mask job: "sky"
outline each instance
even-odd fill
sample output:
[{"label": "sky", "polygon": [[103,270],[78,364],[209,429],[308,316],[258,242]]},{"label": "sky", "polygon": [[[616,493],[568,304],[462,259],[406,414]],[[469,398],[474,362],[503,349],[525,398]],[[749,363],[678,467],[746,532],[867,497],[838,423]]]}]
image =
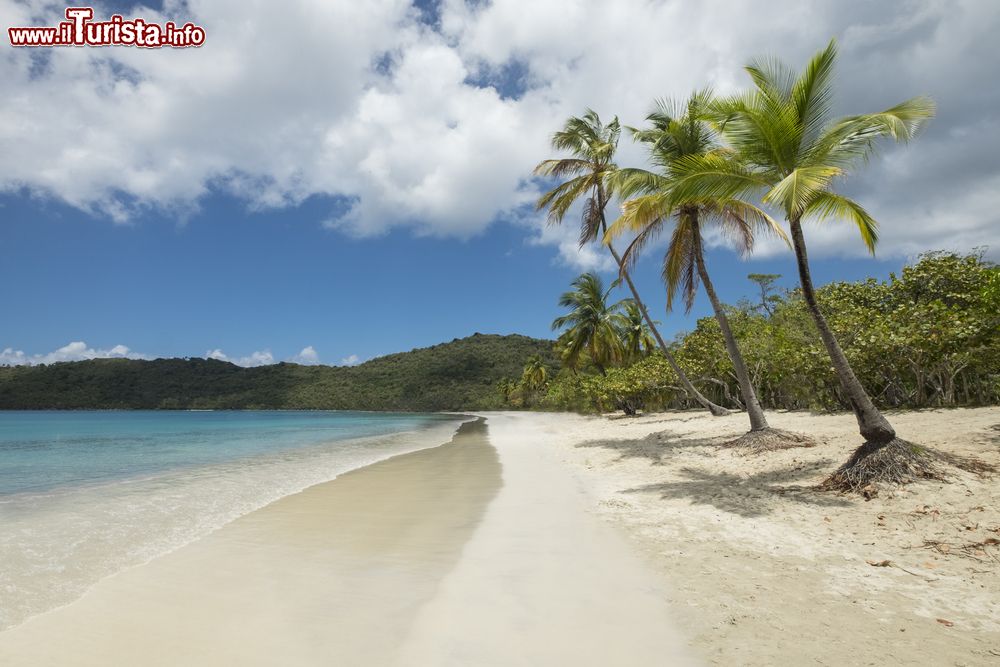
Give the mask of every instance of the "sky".
[{"label": "sky", "polygon": [[[855,229],[839,222],[809,227],[806,233],[817,282],[887,276],[926,250],[987,248],[988,257],[1000,260],[1000,85],[1000,51],[993,46],[1000,24],[1000,3],[866,0],[705,2],[497,0],[491,2],[375,0],[277,3],[263,0],[169,0],[161,4],[95,3],[95,15],[195,23],[206,28],[206,44],[190,49],[89,48],[16,49],[0,37],[0,365],[104,357],[208,356],[246,365],[280,362],[346,364],[482,332],[549,336],[559,294],[584,270],[598,270],[609,283],[615,272],[602,247],[576,247],[578,211],[554,227],[532,205],[547,184],[531,176],[533,165],[553,155],[548,138],[566,119],[587,109],[639,126],[655,98],[682,97],[704,85],[726,94],[749,85],[742,66],[755,56],[776,56],[798,69],[833,37],[839,44],[835,111],[840,114],[876,111],[921,93],[935,97],[939,112],[924,134],[908,146],[888,146],[837,188],[861,201],[882,225],[877,257],[868,257]],[[754,295],[747,273],[779,273],[784,287],[796,285],[792,254],[776,243],[764,241],[746,261],[713,238],[707,260],[720,295],[731,303]],[[652,247],[636,267],[636,281],[668,337],[688,329],[711,310],[701,297],[690,314],[666,311],[659,271],[663,247]],[[56,25],[66,4],[0,0],[2,26]],[[620,166],[645,166],[643,150],[623,136],[617,161]]]}]

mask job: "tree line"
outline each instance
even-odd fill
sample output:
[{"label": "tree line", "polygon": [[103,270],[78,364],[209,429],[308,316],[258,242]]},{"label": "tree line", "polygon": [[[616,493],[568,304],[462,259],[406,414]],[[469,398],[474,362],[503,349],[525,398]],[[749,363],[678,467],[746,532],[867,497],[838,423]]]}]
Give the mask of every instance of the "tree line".
[{"label": "tree line", "polygon": [[[817,299],[860,379],[882,410],[994,405],[1000,402],[1000,269],[977,252],[965,254],[930,252],[885,281],[836,282],[817,289]],[[759,298],[724,306],[731,328],[742,349],[749,375],[764,409],[831,411],[851,409],[827,357],[798,289],[779,292],[772,287],[777,275],[749,274],[759,288]],[[647,333],[639,352],[603,359],[603,374],[586,353],[576,365],[568,365],[562,354],[558,366],[547,367],[539,355],[530,360],[521,377],[502,380],[498,388],[506,403],[513,407],[594,412],[681,409],[696,407]],[[708,316],[671,344],[671,353],[706,397],[731,409],[743,409],[738,380],[717,320]],[[619,328],[617,348],[624,351],[638,336]],[[630,300],[608,305],[612,315],[622,315]],[[611,317],[620,327],[628,320]]]},{"label": "tree line", "polygon": [[[644,126],[624,128],[647,149],[648,168],[621,168],[614,162],[622,127],[617,117],[605,124],[592,109],[570,120],[552,137],[552,147],[564,155],[540,162],[535,174],[558,181],[537,203],[556,225],[581,204],[580,244],[602,243],[617,264],[619,280],[631,291],[630,303],[609,304],[597,275],[581,276],[559,302],[571,312],[556,320],[564,369],[553,382],[539,385],[536,371],[500,388],[515,400],[572,401],[580,358],[596,369],[595,386],[609,387],[617,378],[627,384],[645,374],[673,400],[696,404],[718,416],[730,406],[746,410],[750,429],[734,445],[753,452],[811,444],[809,437],[769,427],[765,407],[843,406],[853,410],[864,443],[826,483],[831,488],[856,489],[878,481],[904,482],[933,473],[930,458],[924,448],[898,437],[882,408],[995,397],[995,373],[977,358],[963,357],[958,348],[989,337],[973,319],[982,315],[972,296],[908,300],[904,293],[917,287],[906,275],[886,283],[840,284],[818,289],[813,284],[805,235],[806,221],[840,221],[856,226],[861,242],[873,253],[878,242],[878,224],[862,204],[836,192],[833,185],[875,154],[884,139],[907,143],[933,118],[934,102],[918,96],[879,112],[833,118],[831,112],[836,44],[832,41],[797,73],[774,59],[756,59],[745,67],[752,85],[744,92],[722,97],[702,89],[681,102],[657,101]],[[760,235],[783,240],[795,255],[799,289],[788,295],[767,294],[774,277],[756,277],[764,297],[760,310],[727,307],[717,296],[704,253],[704,234],[710,226],[720,230],[739,254],[749,255]],[[699,289],[704,289],[715,314],[677,345],[665,342],[629,274],[638,257],[661,235],[669,239],[661,267],[669,310],[679,298],[689,310]],[[658,352],[635,362],[629,358],[624,340],[626,308],[639,315]],[[934,256],[910,270],[949,272],[948,262],[996,275],[979,257]],[[626,412],[650,398],[613,390],[607,394]],[[941,331],[957,313],[970,318],[966,329]],[[621,203],[621,214],[609,223],[606,212],[611,203]],[[925,331],[902,335],[919,315]],[[942,345],[936,352],[926,349],[922,336]],[[891,357],[877,355],[886,344],[897,353]],[[916,342],[924,358],[906,354]],[[771,217],[778,211],[788,230]]]}]

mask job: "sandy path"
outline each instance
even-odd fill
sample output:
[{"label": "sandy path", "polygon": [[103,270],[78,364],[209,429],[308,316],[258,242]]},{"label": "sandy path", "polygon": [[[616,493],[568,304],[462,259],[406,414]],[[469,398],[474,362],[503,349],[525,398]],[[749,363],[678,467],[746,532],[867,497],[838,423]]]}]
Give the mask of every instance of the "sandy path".
[{"label": "sandy path", "polygon": [[204,664],[497,665],[643,665],[684,664],[682,644],[673,633],[658,580],[606,523],[588,512],[588,500],[567,469],[541,445],[531,421],[500,415],[490,418],[488,441],[483,425],[467,424],[450,444],[389,459],[273,503],[184,548],[100,582],[80,600],[0,634],[0,665]]}]

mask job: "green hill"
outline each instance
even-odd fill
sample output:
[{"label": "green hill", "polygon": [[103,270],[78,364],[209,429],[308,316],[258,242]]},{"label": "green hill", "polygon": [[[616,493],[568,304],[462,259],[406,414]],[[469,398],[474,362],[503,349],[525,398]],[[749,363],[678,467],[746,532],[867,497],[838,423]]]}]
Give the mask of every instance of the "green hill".
[{"label": "green hill", "polygon": [[307,366],[285,363],[246,369],[227,362],[197,358],[144,360],[104,359],[36,366],[0,367],[0,409],[334,409],[420,411],[485,409],[501,407],[495,385],[502,377],[519,377],[527,357],[540,353],[554,369],[558,365],[550,341],[515,335],[476,335],[451,342],[380,357],[354,367]]}]

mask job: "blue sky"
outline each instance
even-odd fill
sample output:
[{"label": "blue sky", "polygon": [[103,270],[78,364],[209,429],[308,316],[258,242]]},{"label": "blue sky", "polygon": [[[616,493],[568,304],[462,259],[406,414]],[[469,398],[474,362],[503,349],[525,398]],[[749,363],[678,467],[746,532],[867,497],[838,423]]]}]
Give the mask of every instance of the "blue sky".
[{"label": "blue sky", "polygon": [[[833,35],[840,45],[837,112],[871,111],[920,93],[934,95],[940,109],[928,132],[911,146],[891,149],[841,187],[862,201],[883,224],[879,260],[865,257],[855,231],[837,224],[808,230],[817,281],[885,277],[924,250],[1000,246],[999,206],[1000,90],[982,85],[1000,65],[1000,54],[984,46],[1000,26],[1000,5],[909,1],[903,11],[886,3],[781,0],[767,3],[514,0],[432,2],[419,11],[404,0],[323,4],[191,0],[135,9],[127,2],[97,5],[98,18],[115,11],[153,21],[195,21],[208,30],[205,47],[180,51],[76,48],[29,52],[0,43],[0,297],[5,309],[0,345],[5,360],[73,358],[128,353],[146,356],[214,356],[250,363],[296,359],[329,363],[352,362],[480,332],[549,336],[558,296],[583,270],[598,270],[611,281],[610,264],[599,248],[576,249],[575,211],[564,229],[548,227],[530,205],[544,185],[531,178],[533,164],[549,156],[548,137],[564,120],[588,107],[638,125],[655,97],[683,95],[708,83],[724,93],[747,85],[740,68],[764,46],[797,68]],[[767,242],[753,261],[743,262],[717,241],[707,258],[718,289],[727,302],[754,295],[749,272],[781,273],[788,288],[795,284],[791,254]],[[666,313],[658,277],[661,248],[653,248],[637,267],[637,281],[668,336],[688,328],[709,310],[701,297],[691,316]],[[9,25],[54,25],[61,7],[38,0],[0,0],[0,14]],[[618,164],[641,167],[643,152],[623,137]]]},{"label": "blue sky", "polygon": [[[549,324],[558,311],[556,300],[579,270],[560,262],[550,247],[529,243],[524,228],[501,222],[469,240],[416,237],[405,229],[372,239],[356,239],[319,225],[331,203],[311,200],[295,208],[258,213],[248,212],[242,203],[222,195],[206,198],[199,213],[182,223],[160,215],[149,215],[130,225],[112,225],[66,206],[27,197],[4,196],[0,232],[0,282],[7,315],[2,345],[35,354],[52,351],[71,341],[83,341],[99,350],[123,343],[136,352],[154,356],[199,356],[218,348],[234,358],[269,349],[277,360],[293,357],[306,346],[313,346],[324,363],[337,363],[354,355],[362,359],[482,332],[550,336]],[[744,278],[749,271],[783,273],[787,287],[794,285],[794,266],[790,256],[744,263],[726,249],[712,250],[708,259],[722,296],[729,301],[753,296],[755,287]],[[655,256],[643,261],[635,272],[642,290],[669,334],[691,326],[691,318],[710,314],[702,297],[690,318],[678,313],[666,316]],[[819,260],[814,267],[820,281],[886,274],[902,262]]]}]

